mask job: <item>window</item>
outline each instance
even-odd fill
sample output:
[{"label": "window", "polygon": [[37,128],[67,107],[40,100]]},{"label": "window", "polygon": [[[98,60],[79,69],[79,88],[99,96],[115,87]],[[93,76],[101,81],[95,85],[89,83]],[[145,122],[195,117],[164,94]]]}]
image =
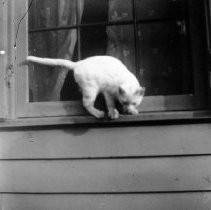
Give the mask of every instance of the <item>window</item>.
[{"label": "window", "polygon": [[[74,60],[79,60],[90,56],[106,54],[114,56],[122,60],[125,64],[137,77],[140,81],[141,85],[146,87],[146,96],[139,110],[143,112],[154,111],[187,110],[196,110],[206,108],[206,97],[205,84],[206,80],[205,57],[206,53],[204,7],[203,1],[193,0],[79,0],[20,0],[14,1],[15,17],[20,20],[28,9],[27,16],[22,20],[17,37],[17,63],[22,62],[28,54],[43,57],[56,57]],[[17,76],[17,101],[16,112],[19,117],[72,115],[83,115],[87,113],[82,106],[80,100],[81,96],[72,74],[64,69],[56,69],[52,71],[51,67],[30,64],[29,67],[18,67]]]}]

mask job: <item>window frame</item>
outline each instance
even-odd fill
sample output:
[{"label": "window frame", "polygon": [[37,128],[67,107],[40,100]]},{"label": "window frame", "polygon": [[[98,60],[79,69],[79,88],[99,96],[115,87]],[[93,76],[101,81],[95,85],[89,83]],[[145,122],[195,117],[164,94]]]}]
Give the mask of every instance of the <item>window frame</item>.
[{"label": "window frame", "polygon": [[207,49],[210,55],[211,53],[211,0],[205,0],[205,10],[206,20],[207,36]]},{"label": "window frame", "polygon": [[[67,101],[45,102],[37,102],[29,103],[28,82],[27,80],[28,76],[28,66],[19,66],[18,64],[25,60],[28,53],[28,36],[27,21],[27,15],[22,21],[18,32],[22,36],[18,36],[17,43],[17,55],[15,79],[15,90],[16,94],[15,107],[15,115],[17,118],[40,117],[72,116],[89,115],[82,106],[82,103],[78,101]],[[140,107],[140,111],[144,113],[147,112],[178,111],[206,109],[205,103],[206,97],[204,90],[205,88],[204,83],[204,79],[202,75],[204,68],[195,68],[201,65],[195,62],[194,77],[197,80],[195,88],[196,90],[196,96],[190,95],[183,95],[161,96],[147,96],[144,100]],[[9,8],[14,12],[14,16],[16,20],[20,19],[20,14],[24,14],[28,8],[28,4],[26,0],[20,0],[18,1],[12,1],[12,8]],[[197,51],[194,49],[194,58],[198,57]],[[192,61],[196,62],[197,58]],[[13,29],[15,33],[15,25]],[[196,31],[196,28],[192,29]]]},{"label": "window frame", "polygon": [[9,81],[11,72],[9,71],[10,69],[6,67],[7,59],[7,15],[6,2],[5,5],[1,6],[0,9],[0,51],[0,88],[1,92],[0,107],[0,122],[1,120],[1,119],[5,119],[7,115],[6,102],[6,85],[8,86],[10,85]]},{"label": "window frame", "polygon": [[211,64],[211,0],[205,0],[205,8],[206,24],[206,29],[207,35],[206,33],[207,43],[207,69],[208,83],[207,88],[208,86],[208,100],[209,108],[211,108],[211,68],[210,70]]}]

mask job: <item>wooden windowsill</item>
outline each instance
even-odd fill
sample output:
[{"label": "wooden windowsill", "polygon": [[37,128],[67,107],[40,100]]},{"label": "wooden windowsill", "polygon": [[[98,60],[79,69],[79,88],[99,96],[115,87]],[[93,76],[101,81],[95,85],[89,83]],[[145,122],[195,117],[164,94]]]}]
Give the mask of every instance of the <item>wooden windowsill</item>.
[{"label": "wooden windowsill", "polygon": [[149,123],[152,124],[156,124],[167,123],[165,124],[182,122],[184,123],[207,122],[211,122],[211,110],[202,110],[200,111],[182,111],[160,112],[143,112],[136,116],[134,115],[120,115],[119,119],[115,120],[104,119],[98,120],[91,116],[66,116],[54,117],[32,118],[6,119],[0,119],[0,128],[24,127],[45,126],[49,126],[68,125],[72,126],[89,125],[96,126],[117,125],[126,124],[130,125],[137,124],[144,125]]}]

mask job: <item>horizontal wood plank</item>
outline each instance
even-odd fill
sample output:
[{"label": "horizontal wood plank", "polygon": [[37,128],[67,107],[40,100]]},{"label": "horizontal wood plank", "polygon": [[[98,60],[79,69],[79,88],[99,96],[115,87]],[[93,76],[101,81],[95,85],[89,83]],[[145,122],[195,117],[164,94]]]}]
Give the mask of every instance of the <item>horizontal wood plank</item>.
[{"label": "horizontal wood plank", "polygon": [[106,192],[137,192],[180,191],[211,190],[211,156],[202,157],[153,158],[133,159],[111,159],[89,160],[83,160],[37,161],[0,161],[0,192],[50,192],[85,193]]},{"label": "horizontal wood plank", "polygon": [[210,139],[211,135],[211,124],[194,124],[190,125],[149,126],[125,127],[85,128],[77,128],[45,129],[40,129],[32,130],[28,129],[16,131],[4,131],[0,132],[0,159],[30,159],[75,158],[115,157],[136,156],[151,156],[174,155],[207,154],[211,154],[211,143]]},{"label": "horizontal wood plank", "polygon": [[206,122],[206,123],[211,121],[211,110],[203,110],[181,111],[155,112],[142,112],[138,115],[122,115],[116,120],[112,121],[108,119],[103,119],[99,120],[90,115],[84,116],[64,116],[48,117],[28,118],[6,119],[0,122],[0,129],[11,128],[18,128],[40,126],[50,126],[67,125],[71,126],[72,125],[99,125],[116,125],[128,123],[137,123],[141,124],[151,122],[159,124],[160,123],[166,123],[172,122],[185,121],[190,123],[197,122]]},{"label": "horizontal wood plank", "polygon": [[5,210],[46,210],[71,210],[69,209],[79,210],[83,209],[90,210],[98,209],[105,210],[130,210],[128,209],[137,210],[143,209],[146,210],[177,210],[181,209],[192,210],[209,210],[211,205],[211,193],[197,193],[185,194],[148,194],[147,195],[141,194],[114,195],[12,195],[4,194],[0,196],[1,208]]},{"label": "horizontal wood plank", "polygon": [[[61,102],[55,101],[57,102],[49,102],[21,103],[17,113],[18,117],[45,117],[52,116],[83,115],[87,115],[87,112],[82,105],[81,101],[70,102],[64,101],[59,101]],[[146,96],[143,101],[139,108],[139,112],[161,111],[180,110],[187,110],[194,109],[205,108],[204,104],[200,100],[196,104],[196,100],[193,95],[170,95],[168,96]]]}]

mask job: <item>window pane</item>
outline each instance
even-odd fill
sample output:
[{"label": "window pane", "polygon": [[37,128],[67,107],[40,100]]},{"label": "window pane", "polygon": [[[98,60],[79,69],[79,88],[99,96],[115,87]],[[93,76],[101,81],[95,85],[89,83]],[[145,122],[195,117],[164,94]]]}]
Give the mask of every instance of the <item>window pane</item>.
[{"label": "window pane", "polygon": [[119,21],[132,20],[132,0],[84,0],[84,8],[82,17],[82,24],[89,23],[95,23],[113,21]]},{"label": "window pane", "polygon": [[133,19],[132,6],[132,0],[109,0],[109,21],[120,21],[131,20]]},{"label": "window pane", "polygon": [[191,68],[190,63],[190,54],[188,45],[187,34],[184,22],[178,22],[170,21],[172,22],[158,23],[140,24],[138,27],[138,35],[139,63],[139,73],[142,83],[146,88],[146,95],[170,95],[185,94],[189,94],[193,93],[193,84]]},{"label": "window pane", "polygon": [[138,20],[149,19],[168,18],[176,17],[178,18],[183,16],[183,5],[185,1],[183,0],[135,0],[136,2],[136,6],[137,10],[136,11],[138,19]]},{"label": "window pane", "polygon": [[[74,53],[74,49],[78,47],[76,47],[77,35],[76,30],[66,30],[54,32],[50,32],[32,33],[29,34],[29,55],[33,55],[41,57],[62,58],[73,59]],[[29,95],[30,102],[45,101],[60,101],[60,93],[67,74],[66,70],[58,67],[56,68],[30,63],[29,68],[29,89],[30,97]],[[74,94],[70,95],[75,99],[74,98]]]},{"label": "window pane", "polygon": [[33,29],[46,28],[71,25],[76,24],[76,0],[33,0],[32,6],[31,7],[29,11],[29,30]]},{"label": "window pane", "polygon": [[[67,30],[47,31],[43,32],[39,29],[46,29],[59,26],[72,26],[76,25],[76,18],[77,14],[76,7],[76,0],[34,0],[32,6],[29,11],[29,16],[28,20],[29,28],[29,41],[28,45],[29,55],[33,55],[41,57],[62,58],[70,59],[74,59],[74,55],[76,51],[77,47],[77,33],[76,29]],[[63,84],[67,75],[67,71],[41,65],[33,64],[29,64],[29,102],[48,101],[58,101],[61,99],[61,95]],[[72,99],[76,99],[79,95],[71,94]],[[72,83],[73,88],[75,89],[74,83]],[[40,30],[42,32],[37,32],[36,30]],[[72,91],[75,93],[77,91]]]},{"label": "window pane", "polygon": [[133,25],[125,25],[123,26],[108,26],[107,29],[108,40],[107,47],[107,54],[115,57],[119,59],[126,65],[129,70],[135,74],[136,73],[135,64],[135,48],[134,33],[134,29]]},{"label": "window pane", "polygon": [[90,27],[86,27],[81,29],[81,52],[82,58],[91,57],[89,56],[98,55],[105,55],[105,54],[113,56],[118,58],[124,62],[131,71],[135,72],[135,57],[134,34],[133,32],[134,30],[132,25],[126,25],[122,26],[107,26],[98,27],[100,26]]},{"label": "window pane", "polygon": [[98,55],[102,55],[106,54],[107,41],[106,26],[92,26],[88,27],[84,27],[80,29],[81,47],[81,58],[83,59],[91,56]]},{"label": "window pane", "polygon": [[84,8],[82,16],[82,20],[81,22],[82,24],[87,23],[106,22],[107,22],[108,18],[108,0],[84,0]]}]

